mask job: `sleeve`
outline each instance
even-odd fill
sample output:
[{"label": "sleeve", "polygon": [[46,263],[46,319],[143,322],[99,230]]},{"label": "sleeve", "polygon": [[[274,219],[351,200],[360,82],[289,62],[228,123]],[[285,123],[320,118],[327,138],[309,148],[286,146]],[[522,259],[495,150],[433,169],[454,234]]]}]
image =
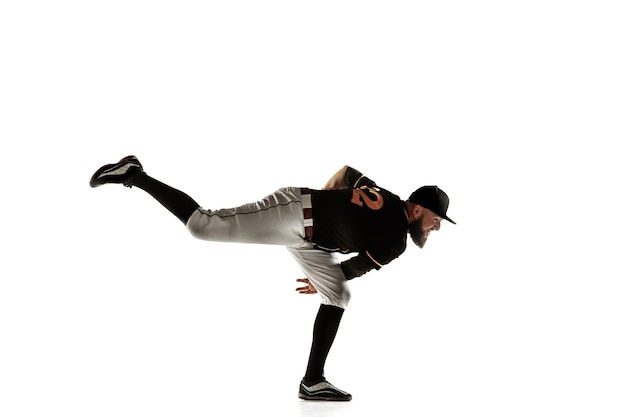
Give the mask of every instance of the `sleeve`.
[{"label": "sleeve", "polygon": [[365,176],[359,171],[353,168],[348,166],[345,177],[346,182],[349,188],[357,188],[363,186],[367,186],[369,187],[377,185],[374,181]]},{"label": "sleeve", "polygon": [[358,255],[346,260],[341,263],[342,270],[347,280],[361,276],[373,269],[379,270],[385,265],[397,258],[406,250],[406,242],[403,241],[396,244],[389,242],[381,245],[378,249],[374,248],[360,253]]},{"label": "sleeve", "polygon": [[372,259],[367,252],[365,252],[346,260],[341,263],[341,268],[347,280],[351,280],[352,279],[363,275],[373,269],[380,269],[382,266]]}]

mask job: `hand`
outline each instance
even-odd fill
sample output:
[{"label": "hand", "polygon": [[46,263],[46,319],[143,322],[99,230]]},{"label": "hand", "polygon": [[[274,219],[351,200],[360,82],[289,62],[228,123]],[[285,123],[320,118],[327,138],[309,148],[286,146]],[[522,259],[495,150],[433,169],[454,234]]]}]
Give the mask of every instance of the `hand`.
[{"label": "hand", "polygon": [[300,282],[306,284],[306,286],[297,288],[295,289],[301,294],[313,294],[317,293],[317,291],[314,286],[310,283],[309,279],[305,278],[300,278],[302,279],[298,279],[295,281]]}]

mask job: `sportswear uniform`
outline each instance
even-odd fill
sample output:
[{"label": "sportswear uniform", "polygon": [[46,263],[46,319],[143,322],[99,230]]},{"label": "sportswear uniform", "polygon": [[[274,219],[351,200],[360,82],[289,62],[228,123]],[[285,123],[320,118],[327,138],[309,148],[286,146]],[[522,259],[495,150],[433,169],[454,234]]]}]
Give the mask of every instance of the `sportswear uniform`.
[{"label": "sportswear uniform", "polygon": [[[272,244],[283,245],[288,249],[321,296],[323,304],[346,308],[351,296],[346,281],[389,263],[405,251],[408,226],[408,217],[404,209],[404,204],[398,196],[377,186],[374,182],[353,168],[348,168],[345,179],[350,188],[345,190],[317,190],[295,187],[282,188],[258,201],[234,208],[215,210],[198,208],[185,224],[192,235],[203,240],[227,242]],[[359,254],[340,263],[334,252]]]},{"label": "sportswear uniform", "polygon": [[[310,190],[305,188],[285,187],[256,202],[230,209],[206,210],[188,195],[147,175],[138,159],[130,155],[113,164],[104,165],[94,173],[89,182],[92,188],[111,183],[121,183],[128,187],[138,187],[151,195],[182,222],[194,236],[201,239],[214,241],[284,245],[290,251],[323,299],[314,323],[312,344],[306,371],[299,388],[299,398],[310,400],[350,401],[352,396],[329,383],[324,376],[324,365],[350,297],[347,281],[384,265],[405,252],[408,229],[408,215],[403,201],[397,196],[382,188],[353,168],[346,168],[344,180],[349,187],[343,190]],[[446,194],[436,186],[423,186],[409,197],[409,201],[430,209],[443,218],[454,223],[446,214],[449,200]],[[357,254],[340,263],[335,256],[335,252]]]},{"label": "sportswear uniform", "polygon": [[325,250],[346,253],[358,252],[358,255],[342,262],[341,267],[347,280],[363,275],[372,269],[379,269],[399,256],[405,251],[408,226],[408,218],[404,203],[397,195],[376,186],[375,182],[364,176],[357,170],[348,167],[346,180],[351,189],[347,190],[335,190],[311,191],[314,223],[312,241],[316,247]]}]

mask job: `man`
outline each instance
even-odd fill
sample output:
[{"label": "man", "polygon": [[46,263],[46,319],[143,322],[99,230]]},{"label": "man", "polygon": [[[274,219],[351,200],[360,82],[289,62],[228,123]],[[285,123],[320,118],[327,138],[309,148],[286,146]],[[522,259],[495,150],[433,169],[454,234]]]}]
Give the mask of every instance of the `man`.
[{"label": "man", "polygon": [[[306,278],[296,280],[304,285],[296,289],[301,294],[319,293],[322,302],[314,323],[312,344],[306,371],[299,388],[299,397],[306,400],[350,401],[352,396],[329,383],[324,376],[324,365],[336,335],[344,311],[350,299],[347,281],[360,276],[373,269],[379,269],[405,252],[407,233],[418,247],[423,247],[430,233],[439,230],[442,218],[455,224],[447,215],[449,200],[447,194],[435,186],[425,186],[418,189],[405,201],[377,185],[354,168],[345,166],[336,173],[321,190],[295,187],[282,188],[259,201],[234,208],[215,210],[204,209],[188,195],[147,175],[136,156],[128,156],[113,164],[105,165],[96,171],[90,181],[91,188],[110,183],[120,183],[128,187],[134,186],[147,192],[184,223],[191,234],[201,240],[284,245],[299,264]],[[339,262],[333,252],[356,253],[352,258]]]}]

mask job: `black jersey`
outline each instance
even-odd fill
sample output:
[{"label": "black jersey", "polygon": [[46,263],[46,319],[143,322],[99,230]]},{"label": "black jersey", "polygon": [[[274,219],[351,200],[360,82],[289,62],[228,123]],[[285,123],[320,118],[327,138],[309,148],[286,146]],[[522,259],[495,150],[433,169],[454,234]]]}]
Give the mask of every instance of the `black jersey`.
[{"label": "black jersey", "polygon": [[399,256],[405,251],[408,228],[408,216],[405,210],[405,204],[398,196],[382,188],[353,168],[347,168],[346,181],[350,188],[343,190],[311,190],[311,199],[313,210],[313,232],[312,241],[316,247],[325,250],[346,253],[358,252],[359,254],[341,263],[341,267],[347,279],[358,277],[373,269],[379,269]]}]

